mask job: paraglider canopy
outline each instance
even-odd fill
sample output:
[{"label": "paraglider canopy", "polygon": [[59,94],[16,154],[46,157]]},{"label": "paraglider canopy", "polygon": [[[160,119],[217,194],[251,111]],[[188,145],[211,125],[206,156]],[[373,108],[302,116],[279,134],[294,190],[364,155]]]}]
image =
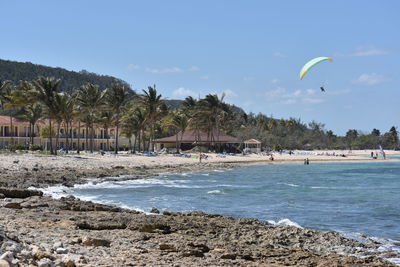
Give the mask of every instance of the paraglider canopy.
[{"label": "paraglider canopy", "polygon": [[308,71],[314,66],[318,64],[323,61],[325,61],[327,60],[332,62],[333,60],[332,58],[328,57],[317,57],[307,62],[302,68],[299,75],[300,79],[301,80]]}]

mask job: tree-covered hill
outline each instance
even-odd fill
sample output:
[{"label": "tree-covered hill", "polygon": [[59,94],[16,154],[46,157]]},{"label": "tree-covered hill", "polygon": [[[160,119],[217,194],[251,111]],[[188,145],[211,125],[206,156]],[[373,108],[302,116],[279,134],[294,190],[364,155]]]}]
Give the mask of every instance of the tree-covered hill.
[{"label": "tree-covered hill", "polygon": [[61,80],[61,91],[71,92],[75,88],[87,83],[92,83],[98,85],[100,89],[104,89],[108,87],[113,83],[121,83],[130,88],[129,84],[122,80],[108,75],[100,75],[83,70],[79,72],[71,71],[57,67],[57,68],[25,62],[18,62],[0,59],[0,80],[8,80],[17,85],[20,81],[30,81],[38,79],[40,76],[47,77],[53,77]]}]

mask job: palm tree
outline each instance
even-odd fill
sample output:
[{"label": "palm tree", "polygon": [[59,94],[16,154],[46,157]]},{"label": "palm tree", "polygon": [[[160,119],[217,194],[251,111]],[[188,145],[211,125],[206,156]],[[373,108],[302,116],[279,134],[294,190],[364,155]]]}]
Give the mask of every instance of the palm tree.
[{"label": "palm tree", "polygon": [[[10,104],[11,104],[13,99],[12,99],[11,95],[12,89],[12,85],[10,81],[0,81],[0,104],[2,109],[6,109],[10,108]],[[13,125],[12,116],[10,116],[10,127],[11,143],[10,150],[13,150],[14,142],[14,140],[13,135],[14,137],[13,129]]]},{"label": "palm tree", "polygon": [[[137,107],[129,110],[128,111],[122,118],[122,130],[125,136],[130,139],[134,134],[135,138],[135,139],[133,147],[132,152],[136,149],[136,142],[138,139],[138,145],[139,145],[138,149],[140,152],[141,136],[143,131],[144,131],[146,119],[146,115],[143,110]],[[130,142],[130,147],[131,145],[131,140]]]},{"label": "palm tree", "polygon": [[122,112],[126,111],[129,102],[131,98],[133,92],[122,84],[113,84],[110,89],[106,90],[106,101],[108,108],[114,112],[114,123],[116,127],[115,144],[115,154],[119,153],[118,152],[119,146],[118,142],[119,134],[119,129]]},{"label": "palm tree", "polygon": [[225,95],[223,94],[220,99],[217,94],[208,94],[205,98],[200,100],[197,106],[195,113],[195,120],[199,123],[200,127],[208,133],[208,138],[211,143],[215,142],[214,132],[217,134],[217,141],[219,141],[219,137],[221,122],[225,112],[225,108],[223,100]]},{"label": "palm tree", "polygon": [[[35,87],[35,91],[33,93],[34,98],[43,105],[44,109],[44,113],[49,121],[50,134],[52,130],[52,120],[56,119],[59,112],[56,106],[55,101],[56,95],[58,94],[61,81],[62,80],[58,79],[41,77],[39,79],[33,82]],[[52,134],[49,135],[50,147],[50,153],[56,155],[58,152],[53,150],[52,138]]]},{"label": "palm tree", "polygon": [[144,95],[143,95],[139,98],[139,102],[143,107],[144,108],[147,115],[147,123],[149,124],[150,128],[150,142],[152,146],[151,150],[154,151],[154,147],[153,142],[155,136],[154,134],[155,124],[158,118],[162,113],[163,115],[163,109],[165,109],[165,105],[161,99],[162,95],[157,93],[156,86],[154,85],[153,87],[149,86],[147,91],[143,90]]},{"label": "palm tree", "polygon": [[98,117],[97,122],[101,124],[104,129],[106,140],[107,138],[107,146],[105,150],[107,150],[107,152],[110,148],[109,141],[109,128],[113,125],[114,119],[114,115],[113,111],[111,111],[105,110],[107,111],[102,111],[99,115],[99,119]]},{"label": "palm tree", "polygon": [[[104,106],[105,95],[106,91],[100,91],[99,86],[89,83],[85,85],[78,88],[76,100],[81,109],[85,123],[86,123],[87,127],[91,129],[91,142],[90,147],[91,153],[93,153],[94,123],[97,116],[98,111]],[[87,130],[86,135],[87,137]]]},{"label": "palm tree", "polygon": [[[180,141],[182,141],[182,140],[184,133],[188,127],[189,123],[189,120],[187,116],[182,112],[178,112],[173,112],[170,117],[167,123],[167,125],[169,125],[176,129],[176,152],[179,153],[180,145]],[[179,132],[181,135],[180,139],[179,141],[178,138]]]},{"label": "palm tree", "polygon": [[75,97],[67,93],[62,93],[64,94],[60,94],[56,97],[57,101],[57,104],[59,112],[59,119],[64,122],[66,127],[65,131],[66,139],[66,153],[68,153],[69,149],[69,128],[70,124],[72,129],[72,120],[74,119]]},{"label": "palm tree", "polygon": [[24,121],[28,121],[30,124],[29,130],[30,142],[33,146],[34,143],[35,131],[35,124],[42,118],[43,114],[43,109],[41,105],[37,103],[34,103],[22,108],[16,117],[19,120]]}]

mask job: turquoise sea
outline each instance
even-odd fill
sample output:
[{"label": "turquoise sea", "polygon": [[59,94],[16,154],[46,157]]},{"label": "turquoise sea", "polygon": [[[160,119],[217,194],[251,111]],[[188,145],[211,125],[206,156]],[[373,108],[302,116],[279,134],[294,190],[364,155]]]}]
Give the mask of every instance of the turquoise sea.
[{"label": "turquoise sea", "polygon": [[256,218],[278,224],[286,224],[323,230],[334,230],[350,236],[356,236],[361,233],[371,237],[390,240],[393,244],[400,241],[400,162],[372,162],[370,163],[317,163],[308,165],[296,164],[252,165],[231,169],[224,169],[191,173],[165,174],[146,179],[96,183],[95,181],[82,185],[77,185],[73,188],[52,188],[53,193],[61,192],[74,195],[81,198],[149,212],[153,206],[162,211],[188,211],[199,210],[209,213],[214,213],[237,217],[247,217]]}]

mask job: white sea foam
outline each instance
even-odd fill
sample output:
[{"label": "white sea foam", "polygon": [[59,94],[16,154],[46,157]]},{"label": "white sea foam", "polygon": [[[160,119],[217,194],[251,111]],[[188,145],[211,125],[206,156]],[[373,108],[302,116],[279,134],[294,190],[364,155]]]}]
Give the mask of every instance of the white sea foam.
[{"label": "white sea foam", "polygon": [[212,191],[208,191],[207,194],[227,194],[223,192],[224,191],[218,190],[210,190]]},{"label": "white sea foam", "polygon": [[209,176],[211,174],[207,173],[204,173],[200,175],[206,176]]},{"label": "white sea foam", "polygon": [[298,187],[300,186],[295,184],[289,183],[279,183],[277,184],[281,184],[293,187]]},{"label": "white sea foam", "polygon": [[212,171],[222,173],[226,171],[222,170],[217,169]]},{"label": "white sea foam", "polygon": [[286,218],[284,219],[282,219],[277,222],[273,220],[268,220],[267,222],[273,225],[280,226],[291,226],[299,228],[303,229],[302,228],[304,227],[302,227],[298,224],[297,223],[290,220]]},{"label": "white sea foam", "polygon": [[[363,234],[357,233],[352,233],[339,231],[337,232],[341,233],[344,237],[356,240],[361,243],[365,244],[372,243],[370,242],[381,244],[378,248],[373,250],[368,250],[377,256],[376,253],[377,251],[383,255],[387,254],[393,256],[390,258],[383,256],[379,256],[397,265],[400,265],[400,246],[398,245],[398,241],[393,240],[388,238],[368,237]],[[356,254],[352,256],[361,257],[365,257],[365,255],[361,254],[362,255]]]},{"label": "white sea foam", "polygon": [[58,186],[53,186],[45,188],[40,188],[30,187],[27,189],[34,189],[42,191],[46,196],[50,196],[56,199],[60,199],[61,197],[65,197],[69,195],[71,195],[71,190],[70,188],[65,186],[60,185]]}]

